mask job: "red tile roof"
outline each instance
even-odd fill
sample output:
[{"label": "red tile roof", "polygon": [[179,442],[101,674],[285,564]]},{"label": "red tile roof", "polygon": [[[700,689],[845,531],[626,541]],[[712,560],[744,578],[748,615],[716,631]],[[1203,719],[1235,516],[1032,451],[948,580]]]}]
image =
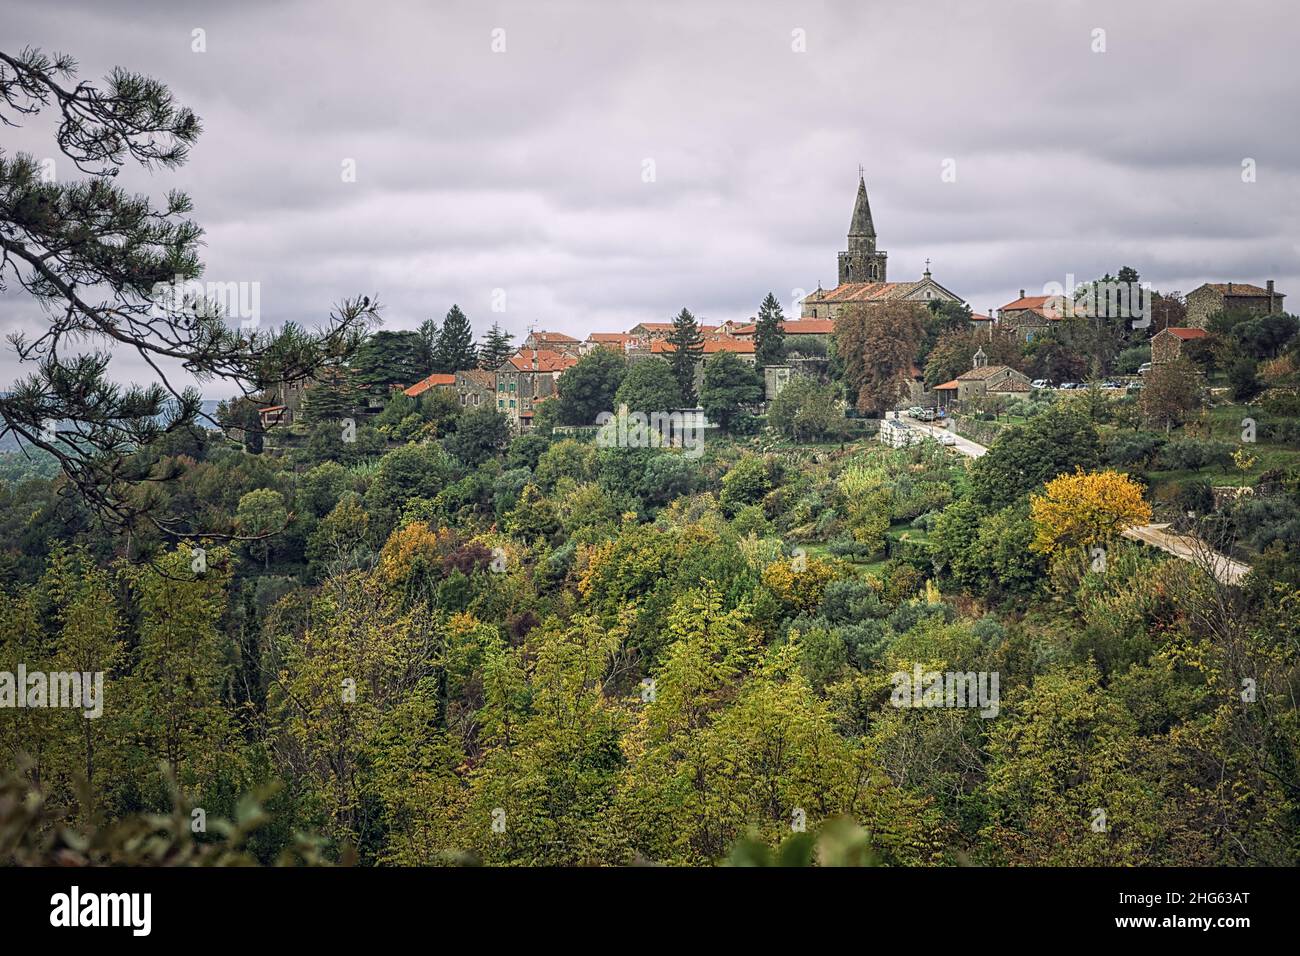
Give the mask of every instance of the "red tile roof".
[{"label": "red tile roof", "polygon": [[819,289],[807,295],[804,301],[833,303],[874,301],[887,298],[897,289],[905,286],[909,287],[917,283],[871,282],[843,283],[830,290]]},{"label": "red tile roof", "polygon": [[[509,364],[517,371],[534,371],[550,373],[562,371],[576,364],[578,360],[571,356],[551,350],[521,349],[509,359]],[[537,367],[533,367],[534,358],[536,359]]]},{"label": "red tile roof", "polygon": [[[780,327],[788,335],[822,335],[834,333],[834,320],[791,320],[781,322]],[[733,329],[733,334],[739,336],[752,335],[756,334],[756,324],[747,324]]]},{"label": "red tile roof", "polygon": [[[675,325],[671,322],[644,322],[638,324],[633,328],[643,328],[648,331],[653,332],[667,332],[672,330]],[[698,325],[701,332],[716,332],[720,329],[718,325]]]},{"label": "red tile roof", "polygon": [[455,379],[454,374],[434,373],[419,382],[404,389],[403,394],[412,397],[417,397],[432,388],[437,387],[454,385]]},{"label": "red tile roof", "polygon": [[981,322],[992,321],[992,317],[987,315],[973,313],[970,317],[971,321]]},{"label": "red tile roof", "polygon": [[536,341],[544,343],[576,343],[580,340],[566,334],[557,332],[538,331],[531,333],[531,337]]},{"label": "red tile roof", "polygon": [[1038,310],[1042,308],[1052,296],[1044,295],[1040,296],[1027,296],[1019,298],[1001,307],[1004,310]]},{"label": "red tile roof", "polygon": [[587,341],[597,343],[607,343],[620,344],[635,340],[637,337],[629,333],[615,332],[593,332],[588,335]]},{"label": "red tile roof", "polygon": [[948,381],[950,382],[935,386],[934,390],[959,390],[959,382],[955,380]]},{"label": "red tile roof", "polygon": [[1186,340],[1197,339],[1207,337],[1209,333],[1205,329],[1185,327],[1167,327],[1164,331],[1168,332],[1182,340]]},{"label": "red tile roof", "polygon": [[[714,354],[720,352],[731,352],[741,354],[752,354],[756,351],[753,341],[724,337],[705,339],[703,346],[703,354]],[[657,354],[675,351],[675,346],[665,340],[657,340],[651,344],[651,352]]]}]

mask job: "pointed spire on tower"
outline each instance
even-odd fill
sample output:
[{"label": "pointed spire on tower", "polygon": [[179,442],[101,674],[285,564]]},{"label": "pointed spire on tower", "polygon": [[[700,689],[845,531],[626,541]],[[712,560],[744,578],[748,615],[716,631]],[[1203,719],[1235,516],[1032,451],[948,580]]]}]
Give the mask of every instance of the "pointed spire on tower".
[{"label": "pointed spire on tower", "polygon": [[868,237],[872,238],[876,236],[863,175],[862,167],[859,167],[860,177],[848,236],[853,237]]}]

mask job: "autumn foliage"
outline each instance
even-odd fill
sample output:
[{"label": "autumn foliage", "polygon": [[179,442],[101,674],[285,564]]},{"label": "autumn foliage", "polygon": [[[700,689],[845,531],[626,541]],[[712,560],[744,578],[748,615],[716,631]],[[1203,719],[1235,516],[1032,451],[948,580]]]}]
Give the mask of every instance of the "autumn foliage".
[{"label": "autumn foliage", "polygon": [[1142,497],[1142,486],[1125,475],[1111,470],[1088,472],[1078,469],[1073,475],[1062,475],[1047,483],[1044,494],[1031,496],[1031,513],[1035,534],[1031,547],[1037,551],[1049,554],[1076,547],[1086,547],[1112,539],[1127,528],[1150,523],[1151,507]]}]

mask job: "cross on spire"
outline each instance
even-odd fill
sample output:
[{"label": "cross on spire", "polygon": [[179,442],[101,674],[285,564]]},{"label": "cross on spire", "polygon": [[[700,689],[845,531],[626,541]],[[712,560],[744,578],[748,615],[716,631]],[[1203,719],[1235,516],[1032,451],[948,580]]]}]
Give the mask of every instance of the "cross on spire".
[{"label": "cross on spire", "polygon": [[864,167],[859,163],[859,175],[860,179],[864,179]]}]

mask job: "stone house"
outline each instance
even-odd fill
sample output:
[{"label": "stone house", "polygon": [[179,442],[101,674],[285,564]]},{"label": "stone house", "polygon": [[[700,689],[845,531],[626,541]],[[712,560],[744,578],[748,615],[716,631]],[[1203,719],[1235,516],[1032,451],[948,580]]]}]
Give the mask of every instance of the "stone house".
[{"label": "stone house", "polygon": [[945,408],[964,403],[985,395],[1019,396],[1028,394],[1031,388],[1028,377],[1016,370],[1004,365],[989,366],[984,352],[981,347],[975,354],[973,368],[954,379],[935,387],[934,391],[938,399],[939,406]]},{"label": "stone house", "polygon": [[1060,321],[1065,311],[1063,295],[1025,296],[1025,290],[1021,288],[1019,298],[1005,305],[998,310],[997,325],[1014,332],[1021,341],[1027,343],[1043,333],[1055,323]]},{"label": "stone house", "polygon": [[1186,295],[1186,321],[1190,327],[1206,328],[1210,317],[1217,312],[1227,310],[1243,310],[1261,314],[1274,314],[1283,312],[1284,293],[1275,292],[1274,281],[1269,279],[1264,289],[1250,284],[1233,282],[1204,284]]},{"label": "stone house", "polygon": [[540,401],[556,395],[558,391],[557,383],[563,372],[577,363],[576,357],[553,350],[523,348],[511,357],[496,373],[495,381],[498,411],[505,415],[515,430],[522,431],[531,427],[535,405]]},{"label": "stone house", "polygon": [[460,405],[466,408],[474,408],[486,405],[491,407],[496,393],[496,373],[485,369],[471,369],[454,372],[454,386]]},{"label": "stone house", "polygon": [[1174,361],[1182,354],[1184,343],[1209,337],[1209,333],[1202,328],[1168,327],[1152,336],[1151,343],[1152,364],[1162,364]]},{"label": "stone house", "polygon": [[[834,320],[797,320],[780,322],[780,327],[784,333],[783,342],[787,356],[822,357],[827,355],[830,338],[834,331]],[[752,323],[735,327],[731,335],[738,340],[754,342],[756,337],[756,324]]]},{"label": "stone house", "polygon": [[[642,322],[628,330],[628,335],[648,343],[666,339],[673,331],[673,322]],[[699,331],[706,336],[718,336],[722,334],[719,325],[698,325]]]},{"label": "stone house", "polygon": [[524,342],[523,348],[535,350],[547,350],[573,356],[579,356],[582,344],[578,339],[563,333],[542,331],[531,331]]},{"label": "stone house", "polygon": [[586,340],[581,343],[579,350],[581,355],[585,356],[598,348],[604,348],[621,353],[625,352],[639,341],[636,336],[630,333],[610,332],[594,332],[589,334]]}]

